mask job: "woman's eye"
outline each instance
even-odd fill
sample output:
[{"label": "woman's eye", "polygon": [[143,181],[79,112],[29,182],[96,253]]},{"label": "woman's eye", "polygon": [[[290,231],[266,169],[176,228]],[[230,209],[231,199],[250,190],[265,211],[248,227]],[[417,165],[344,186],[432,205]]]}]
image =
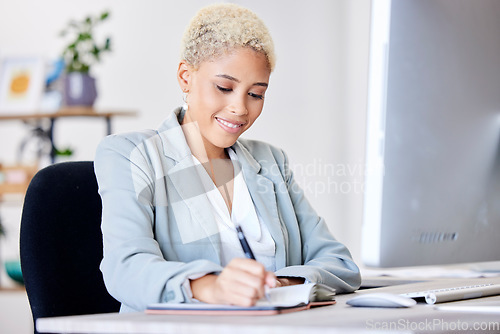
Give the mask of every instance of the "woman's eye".
[{"label": "woman's eye", "polygon": [[[216,88],[223,93],[229,93],[233,91],[233,89],[231,88],[227,88],[222,86],[216,85]],[[249,92],[248,95],[253,98],[255,99],[262,100],[264,99],[264,96],[260,94]]]},{"label": "woman's eye", "polygon": [[232,90],[231,88],[227,88],[217,85],[217,89],[224,93],[231,92]]},{"label": "woman's eye", "polygon": [[262,95],[257,94],[253,93],[252,94],[251,92],[247,94],[252,97],[257,99],[262,100],[264,99],[264,96]]}]

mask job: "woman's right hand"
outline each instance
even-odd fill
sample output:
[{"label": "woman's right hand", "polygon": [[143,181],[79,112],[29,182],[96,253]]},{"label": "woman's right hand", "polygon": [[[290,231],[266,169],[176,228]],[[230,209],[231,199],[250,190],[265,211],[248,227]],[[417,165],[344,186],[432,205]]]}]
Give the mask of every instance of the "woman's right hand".
[{"label": "woman's right hand", "polygon": [[194,280],[190,280],[193,297],[203,302],[217,304],[229,304],[246,307],[255,305],[256,301],[265,296],[265,287],[273,288],[276,284],[276,277],[274,273],[266,271],[263,265],[255,260],[243,258],[235,258],[227,265],[219,275],[210,274]]}]

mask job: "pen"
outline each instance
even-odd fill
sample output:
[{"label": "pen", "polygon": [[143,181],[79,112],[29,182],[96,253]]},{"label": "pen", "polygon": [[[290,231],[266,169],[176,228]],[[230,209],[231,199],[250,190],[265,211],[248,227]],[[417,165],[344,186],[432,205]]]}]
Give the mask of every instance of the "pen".
[{"label": "pen", "polygon": [[[251,249],[243,232],[240,225],[236,225],[236,229],[238,237],[239,240],[246,257],[250,259],[256,260],[256,259]],[[270,303],[271,303],[269,295],[267,292],[267,288],[266,290],[265,295],[266,300]]]},{"label": "pen", "polygon": [[236,229],[238,237],[239,240],[246,257],[250,259],[256,260],[256,259],[251,249],[243,232],[240,225],[236,225]]}]

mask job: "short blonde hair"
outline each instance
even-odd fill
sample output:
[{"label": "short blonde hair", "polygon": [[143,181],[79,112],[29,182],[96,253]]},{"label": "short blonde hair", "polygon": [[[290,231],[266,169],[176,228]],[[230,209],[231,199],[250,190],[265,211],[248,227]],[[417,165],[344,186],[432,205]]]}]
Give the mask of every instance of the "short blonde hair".
[{"label": "short blonde hair", "polygon": [[248,9],[235,4],[225,3],[212,5],[202,8],[191,20],[183,36],[181,51],[181,56],[187,63],[196,68],[204,61],[213,59],[239,47],[248,47],[265,55],[268,62],[269,69],[273,72],[275,65],[275,57],[273,41],[267,28],[261,19],[254,13]]}]

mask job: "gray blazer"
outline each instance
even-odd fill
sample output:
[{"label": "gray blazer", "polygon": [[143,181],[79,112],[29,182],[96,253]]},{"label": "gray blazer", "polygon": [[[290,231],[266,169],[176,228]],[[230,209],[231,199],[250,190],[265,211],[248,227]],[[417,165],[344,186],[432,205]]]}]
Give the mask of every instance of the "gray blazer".
[{"label": "gray blazer", "polygon": [[[98,147],[95,160],[95,170],[103,205],[102,222],[104,253],[101,268],[108,291],[122,303],[122,311],[144,310],[149,303],[160,302],[183,302],[191,300],[183,284],[189,276],[211,272],[218,273],[224,268],[220,265],[220,239],[217,226],[196,169],[190,151],[180,125],[184,112],[179,107],[168,117],[157,131],[150,130],[106,137]],[[272,146],[258,141],[240,139],[232,146],[238,157],[244,178],[257,211],[267,225],[276,245],[276,276],[302,277],[311,282],[319,282],[336,288],[338,293],[351,292],[360,286],[359,270],[352,260],[347,248],[333,238],[322,218],[317,215],[294,180],[284,152]]]}]

